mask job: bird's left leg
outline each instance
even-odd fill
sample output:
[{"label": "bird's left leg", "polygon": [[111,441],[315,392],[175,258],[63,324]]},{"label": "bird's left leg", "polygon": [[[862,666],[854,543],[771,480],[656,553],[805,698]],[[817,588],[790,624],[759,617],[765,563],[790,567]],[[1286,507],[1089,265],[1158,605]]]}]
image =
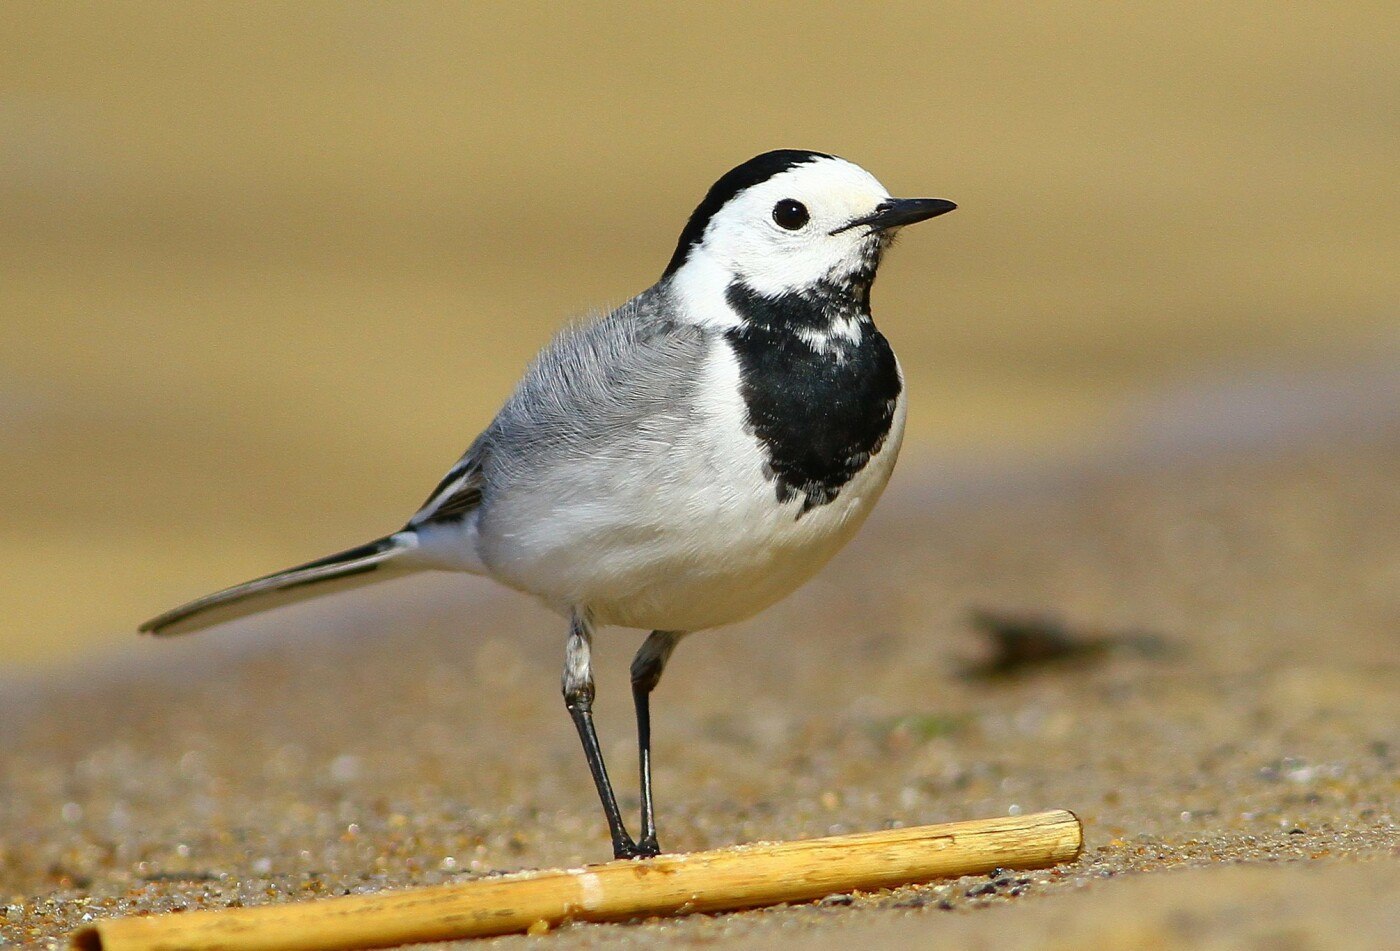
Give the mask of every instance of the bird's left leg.
[{"label": "bird's left leg", "polygon": [[591,624],[584,614],[576,612],[571,619],[562,678],[562,687],[566,706],[577,729],[608,822],[615,858],[635,858],[642,854],[626,829],[605,767],[592,716],[592,707],[595,689],[591,669]]},{"label": "bird's left leg", "polygon": [[659,681],[671,654],[685,632],[653,631],[637,652],[631,666],[632,687],[637,719],[641,792],[641,835],[635,846],[639,855],[654,856],[660,853],[654,821],[650,753],[650,730],[649,695]]}]

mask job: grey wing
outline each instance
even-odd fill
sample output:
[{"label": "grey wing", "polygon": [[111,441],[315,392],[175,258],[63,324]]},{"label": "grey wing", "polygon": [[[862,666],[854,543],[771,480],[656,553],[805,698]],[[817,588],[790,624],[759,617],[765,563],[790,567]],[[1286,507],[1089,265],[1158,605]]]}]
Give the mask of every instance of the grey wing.
[{"label": "grey wing", "polygon": [[462,518],[479,506],[482,500],[483,477],[482,460],[486,436],[477,439],[462,457],[444,477],[408,523],[408,527],[413,528],[428,522]]},{"label": "grey wing", "polygon": [[557,478],[572,468],[669,448],[694,409],[694,392],[709,341],[703,329],[669,319],[664,294],[655,287],[602,318],[563,330],[538,357],[492,423],[432,492],[408,526],[461,518],[490,501],[491,494]]},{"label": "grey wing", "polygon": [[707,331],[693,325],[679,323],[668,316],[668,301],[662,291],[654,287],[601,319],[564,330],[537,358],[484,437],[490,445],[484,460],[486,489],[552,481],[575,467],[621,462],[642,454],[669,451],[695,410],[695,392],[710,342]]}]

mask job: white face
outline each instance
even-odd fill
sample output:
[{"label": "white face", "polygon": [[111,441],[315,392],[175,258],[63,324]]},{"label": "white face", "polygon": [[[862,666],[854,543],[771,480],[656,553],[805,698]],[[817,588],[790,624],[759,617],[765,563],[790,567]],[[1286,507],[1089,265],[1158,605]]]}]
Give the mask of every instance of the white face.
[{"label": "white face", "polygon": [[[877,179],[859,166],[839,158],[823,158],[785,170],[735,196],[713,216],[699,245],[692,249],[682,271],[701,272],[726,284],[735,276],[764,296],[776,296],[812,286],[817,280],[858,270],[883,239],[862,225],[832,234],[855,219],[872,214],[890,195]],[[677,274],[680,279],[701,279],[702,273]]]}]

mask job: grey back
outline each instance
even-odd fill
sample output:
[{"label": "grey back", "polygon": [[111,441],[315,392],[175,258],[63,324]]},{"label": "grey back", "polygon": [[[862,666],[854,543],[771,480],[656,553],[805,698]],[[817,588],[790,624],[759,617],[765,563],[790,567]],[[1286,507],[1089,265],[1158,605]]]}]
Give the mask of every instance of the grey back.
[{"label": "grey back", "polygon": [[641,455],[666,454],[695,411],[695,392],[702,363],[711,343],[705,330],[670,319],[665,284],[649,289],[603,318],[567,328],[538,356],[482,438],[480,448],[489,504],[492,488],[526,489],[557,480],[575,464],[624,463]]}]

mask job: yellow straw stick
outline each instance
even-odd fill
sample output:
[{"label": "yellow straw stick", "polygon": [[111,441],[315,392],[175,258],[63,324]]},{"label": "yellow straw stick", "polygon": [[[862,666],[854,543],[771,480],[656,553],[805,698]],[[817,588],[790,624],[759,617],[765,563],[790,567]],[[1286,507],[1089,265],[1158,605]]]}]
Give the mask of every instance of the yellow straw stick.
[{"label": "yellow straw stick", "polygon": [[580,869],[539,871],[380,894],[339,897],[294,904],[105,920],[74,933],[72,947],[87,951],[341,951],[542,930],[570,921],[600,921],[728,910],[815,899],[832,893],[874,889],[1002,869],[1040,868],[1075,859],[1083,846],[1080,821],[1067,810],[780,843],[760,843],[691,854],[670,854],[639,861],[615,861]]}]

